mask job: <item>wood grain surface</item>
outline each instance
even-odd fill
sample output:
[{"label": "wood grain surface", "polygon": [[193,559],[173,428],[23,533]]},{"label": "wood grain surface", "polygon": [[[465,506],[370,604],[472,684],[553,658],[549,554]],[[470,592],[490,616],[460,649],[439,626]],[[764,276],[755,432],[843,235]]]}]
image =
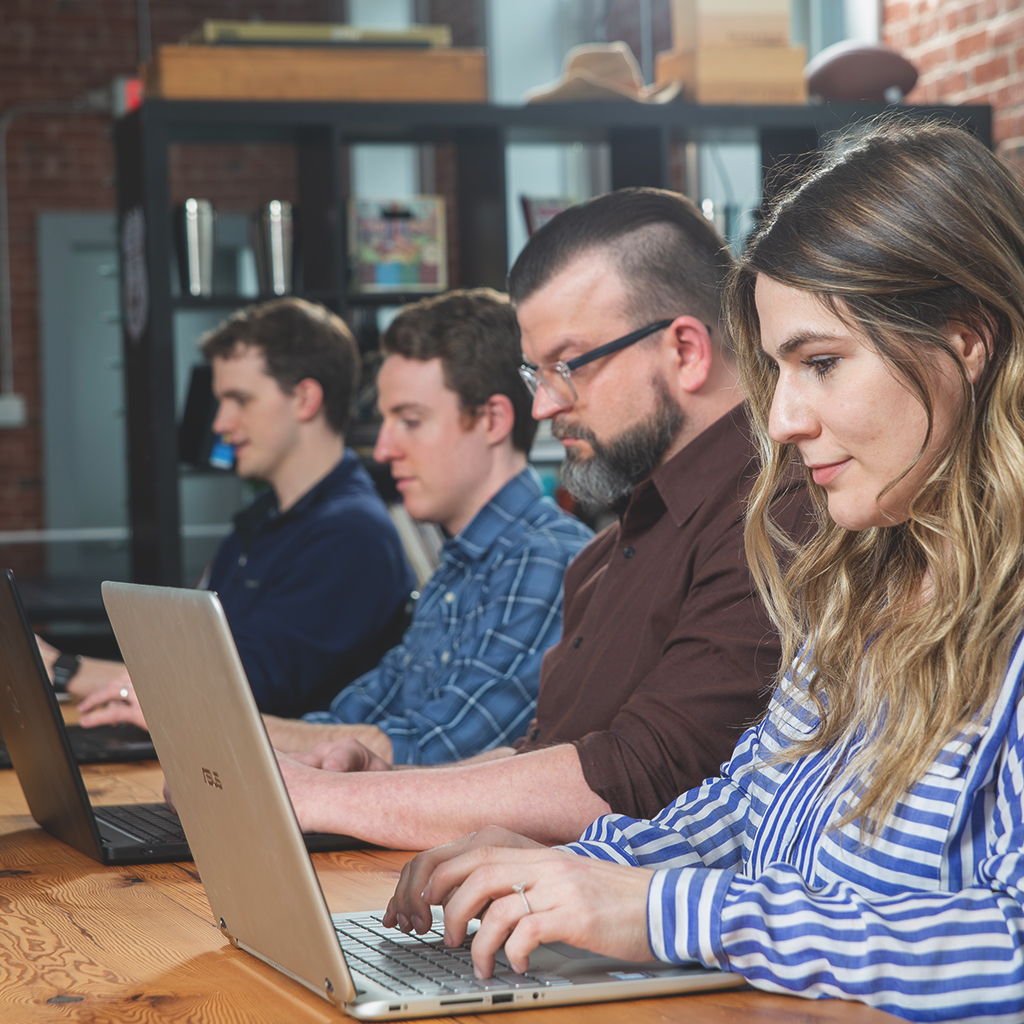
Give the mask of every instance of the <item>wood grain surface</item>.
[{"label": "wood grain surface", "polygon": [[[344,1018],[317,996],[227,943],[214,924],[202,886],[191,863],[104,867],[43,833],[30,818],[13,771],[0,771],[0,1021],[4,1024],[294,1024],[336,1024]],[[513,1019],[528,1024],[563,1024],[583,1020],[591,1024],[681,1022],[688,1024],[822,1024],[880,1024],[895,1018],[860,1005],[835,1001],[809,1001],[770,995],[750,989],[622,1003],[517,1011]],[[408,853],[369,850],[315,855],[314,860],[331,911],[368,910],[384,908]],[[94,802],[148,802],[160,798],[163,777],[156,763],[83,767],[87,788]],[[488,1014],[444,1018],[453,1021],[497,1021],[503,1018]]]}]

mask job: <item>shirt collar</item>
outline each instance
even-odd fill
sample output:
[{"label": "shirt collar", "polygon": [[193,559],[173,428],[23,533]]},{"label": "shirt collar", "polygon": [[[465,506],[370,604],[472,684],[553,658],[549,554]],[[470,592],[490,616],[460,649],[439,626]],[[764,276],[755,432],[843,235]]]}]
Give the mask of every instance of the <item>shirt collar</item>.
[{"label": "shirt collar", "polygon": [[543,496],[540,479],[532,467],[527,467],[510,480],[484,505],[459,533],[445,542],[443,549],[443,556],[461,556],[469,560],[481,560],[510,524],[509,523],[521,517],[529,507]]},{"label": "shirt collar", "polygon": [[[657,501],[668,511],[677,527],[682,526],[700,506],[709,490],[715,487],[723,466],[734,463],[739,448],[750,450],[750,428],[745,404],[740,404],[721,417],[690,442],[679,452],[656,470],[630,494],[626,514],[631,515],[641,507]],[[757,470],[752,464],[751,475]]]},{"label": "shirt collar", "polygon": [[233,520],[244,545],[251,541],[265,521],[277,523],[285,522],[299,515],[335,492],[347,480],[360,464],[358,456],[350,449],[346,448],[341,459],[331,471],[304,494],[284,513],[279,513],[277,499],[272,487],[263,492],[248,506],[236,515]]}]

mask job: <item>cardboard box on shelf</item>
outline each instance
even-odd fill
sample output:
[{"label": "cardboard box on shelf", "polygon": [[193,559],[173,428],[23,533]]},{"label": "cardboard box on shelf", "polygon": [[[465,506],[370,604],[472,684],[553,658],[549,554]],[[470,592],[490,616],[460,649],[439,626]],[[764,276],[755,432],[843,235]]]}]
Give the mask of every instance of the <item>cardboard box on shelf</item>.
[{"label": "cardboard box on shelf", "polygon": [[672,0],[673,51],[684,51],[707,47],[721,47],[732,46],[747,47],[758,46],[787,48],[790,43],[790,0]]},{"label": "cardboard box on shelf", "polygon": [[482,49],[458,48],[332,48],[273,46],[159,46],[155,59],[143,67],[146,96],[173,99],[219,100],[337,100],[395,102],[485,102],[487,98],[486,55]]},{"label": "cardboard box on shelf", "polygon": [[656,85],[665,85],[673,81],[683,81],[683,100],[708,104],[801,104],[806,102],[807,96],[803,73],[805,53],[804,47],[705,47],[691,51],[666,51],[656,56]]}]

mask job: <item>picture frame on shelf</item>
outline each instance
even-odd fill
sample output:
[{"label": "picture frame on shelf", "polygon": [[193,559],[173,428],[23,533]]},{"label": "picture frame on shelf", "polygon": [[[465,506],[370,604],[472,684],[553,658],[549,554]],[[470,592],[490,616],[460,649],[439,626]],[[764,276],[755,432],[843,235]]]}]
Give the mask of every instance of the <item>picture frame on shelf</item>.
[{"label": "picture frame on shelf", "polygon": [[361,197],[352,197],[349,202],[349,255],[352,291],[357,294],[418,293],[437,293],[448,289],[445,199],[436,195],[418,195],[402,199]]}]

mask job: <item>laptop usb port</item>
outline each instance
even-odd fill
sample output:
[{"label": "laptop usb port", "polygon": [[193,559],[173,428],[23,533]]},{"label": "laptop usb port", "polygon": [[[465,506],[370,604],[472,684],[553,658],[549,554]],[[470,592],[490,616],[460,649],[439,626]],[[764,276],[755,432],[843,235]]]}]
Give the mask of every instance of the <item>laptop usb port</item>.
[{"label": "laptop usb port", "polygon": [[513,993],[505,993],[492,996],[492,1004],[510,1003],[513,1002],[514,997]]}]

